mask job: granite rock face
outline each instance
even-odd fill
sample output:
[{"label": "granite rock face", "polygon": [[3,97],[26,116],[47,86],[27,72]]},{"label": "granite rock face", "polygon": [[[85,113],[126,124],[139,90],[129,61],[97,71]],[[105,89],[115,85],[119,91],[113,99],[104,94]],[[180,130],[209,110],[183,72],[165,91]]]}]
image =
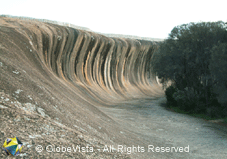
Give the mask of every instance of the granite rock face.
[{"label": "granite rock face", "polygon": [[[155,76],[153,76],[150,62],[153,53],[157,48],[156,42],[151,41],[139,40],[120,37],[113,37],[113,38],[91,32],[64,26],[32,20],[24,20],[1,17],[2,43],[1,50],[14,49],[14,52],[9,53],[13,56],[14,54],[28,63],[35,66],[38,69],[42,68],[42,70],[38,70],[39,73],[47,73],[49,77],[52,76],[56,78],[73,89],[79,89],[84,96],[89,100],[105,104],[110,104],[124,100],[141,97],[145,98],[153,96],[154,89],[160,89],[157,84]],[[8,39],[4,39],[4,35],[9,35]],[[19,74],[18,70],[13,70],[13,72]],[[3,44],[12,46],[9,48]]]},{"label": "granite rock face", "polygon": [[[62,139],[57,142],[65,141],[72,145],[74,138],[76,143],[84,145],[89,144],[96,148],[108,144],[116,144],[120,142],[127,144],[127,136],[131,135],[131,141],[137,141],[136,136],[125,130],[98,108],[102,106],[110,106],[140,98],[154,98],[163,96],[163,91],[152,72],[150,61],[154,52],[157,48],[157,42],[139,39],[132,39],[121,37],[109,37],[90,31],[90,30],[62,24],[61,25],[55,24],[50,21],[44,21],[21,18],[13,18],[2,16],[0,20],[0,77],[1,105],[0,109],[1,117],[1,144],[7,137],[16,136],[29,143],[27,156],[37,157],[38,155],[34,148],[38,144],[55,144],[58,138]],[[102,154],[106,158],[120,155],[123,159],[123,154],[105,153],[100,154],[97,150],[95,154],[98,159]],[[29,136],[36,136],[31,143]],[[78,156],[85,157],[85,154],[79,152]],[[21,126],[21,131],[16,130]],[[54,154],[47,153],[50,157]],[[41,139],[36,141],[37,136]]]}]

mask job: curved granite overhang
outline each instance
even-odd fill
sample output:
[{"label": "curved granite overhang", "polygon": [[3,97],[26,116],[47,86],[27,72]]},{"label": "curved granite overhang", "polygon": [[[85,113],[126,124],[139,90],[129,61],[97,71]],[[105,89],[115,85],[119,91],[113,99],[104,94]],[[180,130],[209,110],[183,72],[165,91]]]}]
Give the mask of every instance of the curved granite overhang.
[{"label": "curved granite overhang", "polygon": [[[7,45],[6,41],[17,50],[17,56],[23,57],[24,63],[30,63],[32,66],[35,62],[35,67],[40,74],[49,74],[46,76],[55,76],[63,83],[75,91],[80,98],[83,98],[91,103],[95,103],[99,105],[109,105],[136,98],[148,98],[163,95],[163,92],[157,82],[155,77],[152,72],[151,59],[154,52],[157,48],[156,42],[136,39],[132,39],[120,37],[109,37],[89,31],[77,29],[72,27],[34,20],[2,17],[0,19],[1,29],[1,49],[5,50],[9,49],[4,45]],[[11,39],[4,39],[4,36],[8,33],[10,33]]]},{"label": "curved granite overhang", "polygon": [[[146,99],[151,99],[163,96],[163,91],[152,72],[152,67],[150,61],[154,52],[157,48],[156,42],[146,40],[120,37],[111,37],[93,32],[87,29],[72,27],[65,24],[55,22],[22,18],[15,18],[0,16],[0,121],[1,135],[0,142],[3,143],[6,137],[17,136],[24,142],[31,143],[32,146],[39,145],[47,146],[49,143],[62,145],[66,143],[71,144],[94,146],[95,152],[88,154],[80,152],[73,155],[73,157],[80,158],[87,158],[87,155],[97,155],[97,158],[111,158],[116,155],[122,158],[122,154],[109,153],[99,152],[97,149],[107,144],[112,145],[124,144],[129,145],[135,144],[140,145],[142,142],[145,147],[145,141],[129,130],[123,125],[107,114],[103,109],[108,107],[114,109],[116,105],[125,107],[136,103],[143,104],[141,98]],[[68,154],[38,153],[33,149],[28,149],[27,155],[40,158],[55,155],[56,158],[61,158],[57,155],[62,155],[66,158],[70,158]],[[142,158],[147,158],[146,154],[136,154]]]}]

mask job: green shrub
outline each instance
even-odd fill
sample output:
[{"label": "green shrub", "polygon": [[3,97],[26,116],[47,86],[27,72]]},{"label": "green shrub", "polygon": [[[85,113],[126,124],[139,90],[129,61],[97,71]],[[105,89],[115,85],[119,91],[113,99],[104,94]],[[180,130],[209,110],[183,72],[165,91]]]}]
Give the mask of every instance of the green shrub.
[{"label": "green shrub", "polygon": [[189,113],[199,113],[203,111],[202,108],[199,107],[199,96],[196,91],[195,92],[193,88],[189,88],[187,87],[183,90],[177,90],[173,95],[173,97],[177,103],[177,105],[180,109],[185,111]]},{"label": "green shrub", "polygon": [[224,123],[227,123],[227,117],[224,118]]},{"label": "green shrub", "polygon": [[219,103],[217,99],[212,99],[210,107],[207,108],[207,115],[211,117],[215,117],[219,118],[226,117],[226,108],[222,105]]},{"label": "green shrub", "polygon": [[179,90],[172,85],[166,89],[165,93],[167,100],[167,107],[176,107],[183,111],[184,112],[190,114],[203,114],[213,118],[217,118],[224,117],[226,114],[226,107],[224,107],[218,102],[217,97],[215,93],[213,93],[212,89],[208,89],[207,94],[208,94],[208,98],[206,98],[205,93],[205,91],[201,91],[199,94],[194,88],[188,87],[187,87],[182,90]]},{"label": "green shrub", "polygon": [[188,113],[193,114],[205,114],[209,116],[210,117],[222,117],[223,115],[223,107],[219,104],[215,94],[211,92],[207,92],[209,93],[208,103],[206,100],[204,93],[200,93],[200,94],[192,88],[185,87],[184,90],[180,90],[176,89],[176,90],[172,97],[173,97],[177,104],[177,107],[182,110]]},{"label": "green shrub", "polygon": [[167,107],[173,106],[177,106],[177,102],[176,101],[173,97],[173,95],[176,91],[177,89],[172,85],[168,87],[165,91],[165,95],[167,99]]}]

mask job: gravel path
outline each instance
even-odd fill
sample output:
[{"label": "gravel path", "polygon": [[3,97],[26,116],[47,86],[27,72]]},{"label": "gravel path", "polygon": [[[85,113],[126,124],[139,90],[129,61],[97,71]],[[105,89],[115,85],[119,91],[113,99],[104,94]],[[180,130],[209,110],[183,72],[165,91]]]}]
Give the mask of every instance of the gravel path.
[{"label": "gravel path", "polygon": [[135,101],[112,107],[104,108],[100,109],[107,114],[120,124],[123,127],[129,131],[137,135],[141,139],[141,144],[145,145],[152,145],[160,147],[187,147],[189,144],[189,152],[160,152],[151,154],[147,152],[148,148],[143,154],[137,152],[135,158],[145,156],[149,158],[161,157],[164,158],[206,158],[222,159],[227,158],[227,127],[220,126],[216,124],[200,119],[189,116],[188,115],[180,114],[166,110],[164,107],[160,106],[160,103],[164,102],[166,98],[161,98],[156,100],[150,101],[152,100]]}]

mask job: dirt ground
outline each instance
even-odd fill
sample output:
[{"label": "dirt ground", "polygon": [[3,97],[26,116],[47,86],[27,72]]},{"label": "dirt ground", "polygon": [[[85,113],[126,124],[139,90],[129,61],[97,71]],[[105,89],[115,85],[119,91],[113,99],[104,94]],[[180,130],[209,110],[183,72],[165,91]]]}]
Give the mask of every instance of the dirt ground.
[{"label": "dirt ground", "polygon": [[136,133],[140,138],[144,138],[141,141],[145,142],[144,146],[152,144],[158,147],[186,147],[189,145],[190,152],[177,152],[170,153],[165,152],[159,153],[163,155],[161,158],[214,158],[226,158],[227,154],[227,127],[201,119],[178,113],[167,110],[160,104],[166,101],[166,98],[158,98],[160,99],[148,100],[140,100],[133,102],[125,103],[114,107],[104,108],[100,109],[111,117],[125,128],[131,132]]}]

